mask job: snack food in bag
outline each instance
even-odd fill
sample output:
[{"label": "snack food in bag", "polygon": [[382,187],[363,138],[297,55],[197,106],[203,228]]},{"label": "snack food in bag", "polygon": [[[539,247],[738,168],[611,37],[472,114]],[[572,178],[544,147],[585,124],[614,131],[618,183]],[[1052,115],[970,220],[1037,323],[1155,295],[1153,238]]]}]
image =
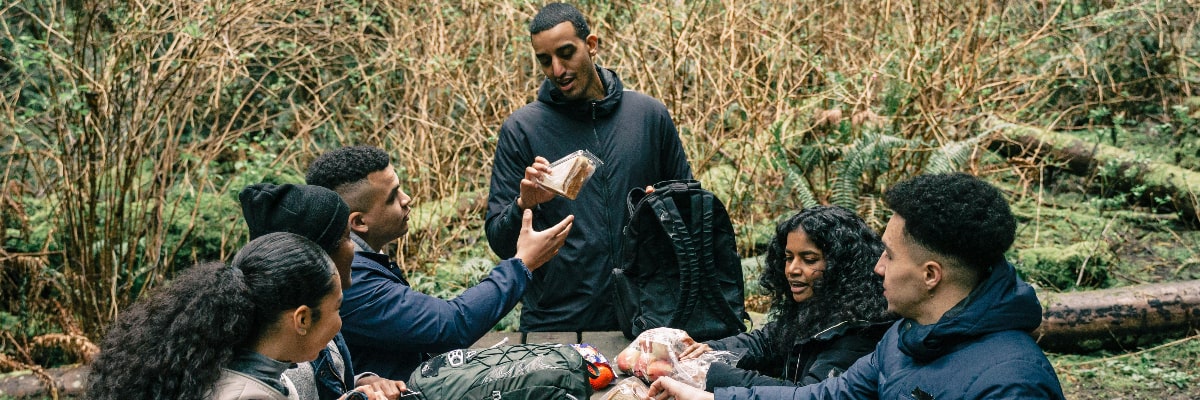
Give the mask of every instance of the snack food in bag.
[{"label": "snack food in bag", "polygon": [[602,390],[612,383],[615,376],[607,358],[595,347],[587,343],[572,344],[570,345],[580,353],[583,358],[591,363],[588,367],[590,385],[597,391]]},{"label": "snack food in bag", "polygon": [[618,367],[623,373],[637,377],[650,383],[663,376],[669,376],[678,381],[700,388],[704,387],[709,366],[714,362],[724,362],[732,365],[736,363],[736,355],[727,351],[710,351],[695,359],[680,360],[679,355],[695,342],[686,332],[678,329],[661,327],[648,330],[642,333],[621,352],[617,355],[616,362]]},{"label": "snack food in bag", "polygon": [[630,377],[622,380],[606,393],[602,400],[642,400],[647,396],[649,387],[639,379],[634,377]]},{"label": "snack food in bag", "polygon": [[576,198],[584,185],[598,167],[603,165],[602,161],[587,150],[578,150],[551,163],[551,173],[543,176],[539,183],[545,188],[557,194],[572,200]]}]

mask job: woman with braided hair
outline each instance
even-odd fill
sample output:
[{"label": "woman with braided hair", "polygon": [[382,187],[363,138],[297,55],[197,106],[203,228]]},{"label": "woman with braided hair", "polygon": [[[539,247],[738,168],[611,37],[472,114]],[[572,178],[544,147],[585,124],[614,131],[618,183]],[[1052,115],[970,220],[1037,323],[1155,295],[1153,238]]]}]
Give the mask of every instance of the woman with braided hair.
[{"label": "woman with braided hair", "polygon": [[860,357],[871,352],[880,338],[895,318],[888,313],[880,276],[873,274],[873,268],[883,247],[880,237],[852,212],[838,206],[819,206],[805,209],[779,224],[766,256],[766,266],[759,283],[771,296],[770,322],[759,329],[727,338],[694,344],[682,353],[681,358],[692,358],[711,350],[727,350],[741,355],[736,367],[713,362],[704,384],[709,392],[716,387],[742,386],[801,386],[837,376]]},{"label": "woman with braided hair", "polygon": [[[101,344],[101,353],[93,363],[88,379],[87,397],[95,400],[122,399],[296,399],[296,390],[283,372],[296,363],[314,359],[340,329],[341,321],[338,312],[341,300],[340,278],[332,261],[322,248],[302,236],[281,232],[267,234],[251,241],[236,254],[231,264],[211,263],[192,267],[173,279],[167,286],[136,302],[115,321]],[[374,393],[368,393],[369,398],[383,398]]]}]

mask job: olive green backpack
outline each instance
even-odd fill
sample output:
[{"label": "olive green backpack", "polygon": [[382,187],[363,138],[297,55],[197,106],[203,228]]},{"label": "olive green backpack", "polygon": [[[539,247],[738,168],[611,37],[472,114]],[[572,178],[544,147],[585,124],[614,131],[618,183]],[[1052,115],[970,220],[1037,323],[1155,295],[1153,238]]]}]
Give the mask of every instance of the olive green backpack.
[{"label": "olive green backpack", "polygon": [[589,383],[588,363],[572,346],[559,344],[521,344],[483,349],[460,349],[441,354],[421,364],[405,383],[417,400],[471,400],[564,399],[587,400],[593,391]]}]

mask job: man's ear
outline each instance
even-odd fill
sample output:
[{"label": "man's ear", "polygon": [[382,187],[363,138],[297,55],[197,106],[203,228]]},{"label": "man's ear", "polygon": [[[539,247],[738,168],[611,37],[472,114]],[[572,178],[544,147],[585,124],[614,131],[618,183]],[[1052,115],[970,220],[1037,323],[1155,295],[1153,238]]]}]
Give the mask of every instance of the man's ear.
[{"label": "man's ear", "polygon": [[929,260],[922,265],[923,281],[927,290],[932,290],[935,288],[946,278],[945,273],[945,267],[941,265],[938,261],[933,260]]},{"label": "man's ear", "polygon": [[365,213],[356,211],[350,213],[349,218],[349,226],[352,231],[356,234],[361,236],[368,232],[368,227],[365,221],[364,217]]},{"label": "man's ear", "polygon": [[597,55],[599,46],[600,44],[600,40],[598,36],[594,34],[589,34],[585,40],[585,42],[588,48],[588,52],[590,57],[594,57]]}]

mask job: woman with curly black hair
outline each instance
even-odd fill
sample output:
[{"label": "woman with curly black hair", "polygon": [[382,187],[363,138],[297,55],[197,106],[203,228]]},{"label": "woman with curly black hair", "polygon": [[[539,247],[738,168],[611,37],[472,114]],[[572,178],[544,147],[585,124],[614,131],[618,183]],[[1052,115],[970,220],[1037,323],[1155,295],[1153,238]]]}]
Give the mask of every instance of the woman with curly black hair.
[{"label": "woman with curly black hair", "polygon": [[680,358],[692,358],[711,350],[727,350],[741,355],[736,367],[714,362],[707,373],[706,388],[737,386],[803,386],[838,375],[860,357],[871,352],[880,338],[895,318],[888,313],[880,276],[873,273],[873,267],[884,249],[880,237],[852,212],[838,206],[820,206],[802,210],[778,225],[766,257],[766,268],[759,283],[771,296],[770,322],[760,329],[719,340],[697,343],[683,352]]},{"label": "woman with curly black hair", "polygon": [[251,241],[236,254],[230,266],[212,262],[192,267],[174,279],[168,286],[137,302],[122,314],[109,329],[89,375],[87,397],[95,400],[122,399],[294,399],[296,390],[282,373],[295,363],[314,359],[341,327],[338,310],[341,300],[340,277],[323,249],[304,237],[290,233],[271,233]]}]

